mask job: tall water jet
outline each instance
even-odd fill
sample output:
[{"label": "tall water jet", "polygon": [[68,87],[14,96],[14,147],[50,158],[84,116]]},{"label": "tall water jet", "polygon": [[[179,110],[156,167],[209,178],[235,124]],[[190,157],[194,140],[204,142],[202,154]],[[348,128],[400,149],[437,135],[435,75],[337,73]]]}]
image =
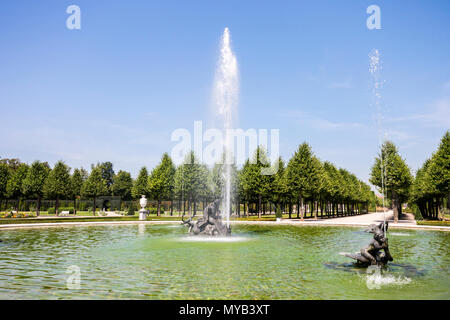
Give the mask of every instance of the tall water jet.
[{"label": "tall water jet", "polygon": [[214,86],[214,109],[221,118],[224,134],[224,144],[223,148],[224,152],[223,174],[224,184],[222,199],[222,212],[223,218],[229,227],[229,218],[231,210],[231,194],[232,190],[231,179],[231,167],[234,162],[233,157],[232,143],[230,131],[233,127],[234,118],[233,115],[236,111],[238,105],[239,87],[239,74],[237,60],[231,48],[231,41],[229,28],[225,28],[222,36],[221,43],[220,55],[216,71]]},{"label": "tall water jet", "polygon": [[[382,122],[383,118],[381,90],[384,82],[381,78],[382,63],[381,58],[380,51],[377,49],[375,49],[370,52],[369,57],[369,72],[371,76],[372,84],[372,98],[376,113],[376,120],[380,150],[381,151],[383,140],[385,137],[385,133],[383,136],[383,131]],[[381,163],[381,185],[382,183],[381,191],[383,195],[382,202],[383,204],[384,220],[386,226],[386,209],[385,198],[386,194],[385,189],[386,167],[384,161],[383,153],[380,151]]]}]

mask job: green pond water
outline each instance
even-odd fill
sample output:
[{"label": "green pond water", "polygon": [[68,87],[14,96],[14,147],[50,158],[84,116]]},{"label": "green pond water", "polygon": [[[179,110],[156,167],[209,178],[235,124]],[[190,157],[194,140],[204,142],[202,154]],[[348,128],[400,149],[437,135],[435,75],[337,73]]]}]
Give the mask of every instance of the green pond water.
[{"label": "green pond water", "polygon": [[[0,299],[450,299],[450,232],[407,230],[390,230],[388,236],[394,261],[388,269],[381,272],[355,268],[349,259],[337,253],[344,251],[353,252],[367,244],[372,236],[361,228],[329,227],[264,226],[250,225],[233,226],[233,236],[225,241],[208,241],[187,236],[185,227],[177,225],[141,225],[64,227],[6,230],[0,231],[0,293]],[[67,287],[67,282],[75,276],[77,267],[80,272],[80,288]]]}]

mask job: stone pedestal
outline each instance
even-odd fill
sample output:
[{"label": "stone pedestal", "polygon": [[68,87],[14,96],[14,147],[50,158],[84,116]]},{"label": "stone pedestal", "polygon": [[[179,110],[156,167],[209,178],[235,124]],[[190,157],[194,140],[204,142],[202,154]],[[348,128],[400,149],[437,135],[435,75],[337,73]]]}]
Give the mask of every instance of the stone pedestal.
[{"label": "stone pedestal", "polygon": [[139,211],[139,220],[146,220],[147,218],[147,214],[148,216],[149,212],[150,211],[142,209],[140,210]]}]

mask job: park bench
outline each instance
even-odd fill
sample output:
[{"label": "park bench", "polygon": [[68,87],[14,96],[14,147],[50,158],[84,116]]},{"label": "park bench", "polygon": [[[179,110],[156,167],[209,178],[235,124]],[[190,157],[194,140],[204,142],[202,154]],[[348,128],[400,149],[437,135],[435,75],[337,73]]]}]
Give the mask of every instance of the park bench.
[{"label": "park bench", "polygon": [[69,213],[71,212],[67,211],[63,211],[58,215],[61,216],[69,216]]}]

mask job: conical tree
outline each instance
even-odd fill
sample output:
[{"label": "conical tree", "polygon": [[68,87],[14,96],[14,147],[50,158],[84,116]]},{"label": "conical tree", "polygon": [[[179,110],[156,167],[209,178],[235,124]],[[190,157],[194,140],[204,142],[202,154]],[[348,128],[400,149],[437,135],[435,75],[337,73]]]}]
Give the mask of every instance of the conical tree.
[{"label": "conical tree", "polygon": [[112,191],[114,196],[120,196],[122,200],[131,200],[132,196],[133,180],[130,173],[125,171],[120,170],[114,178],[114,182],[112,186]]},{"label": "conical tree", "polygon": [[193,151],[192,151],[187,154],[183,163],[178,166],[175,176],[175,192],[181,197],[182,201],[188,200],[188,207],[189,215],[192,215],[192,204],[194,207],[194,213],[196,213],[196,205],[198,200],[204,199],[208,192],[208,177],[209,173],[206,166],[202,165],[198,160]]},{"label": "conical tree", "polygon": [[248,197],[257,203],[258,218],[261,218],[262,208],[262,203],[269,201],[271,197],[274,178],[274,175],[266,175],[264,169],[269,169],[271,166],[267,152],[264,146],[258,146],[252,158],[246,165],[241,176],[244,190]]},{"label": "conical tree", "polygon": [[170,156],[165,152],[162,157],[161,162],[153,169],[149,178],[147,187],[150,194],[151,198],[157,200],[157,215],[160,216],[161,201],[165,199],[171,198],[173,192],[174,186],[175,167]]},{"label": "conical tree", "polygon": [[277,161],[277,166],[278,170],[274,170],[276,173],[273,180],[273,185],[272,190],[271,201],[275,204],[276,208],[282,211],[284,210],[284,204],[288,201],[289,191],[287,187],[286,180],[286,176],[285,174],[286,170],[284,162],[280,156]]},{"label": "conical tree", "polygon": [[46,180],[51,170],[47,162],[43,163],[39,161],[34,161],[31,165],[23,182],[23,192],[26,197],[30,198],[37,199],[36,211],[36,215],[39,216],[40,214],[40,210],[41,200],[44,195],[44,188]]},{"label": "conical tree", "polygon": [[13,199],[17,199],[16,206],[16,211],[19,211],[20,198],[24,196],[23,189],[23,182],[27,175],[29,169],[28,164],[20,163],[17,168],[12,174],[7,184],[7,192],[8,198]]},{"label": "conical tree", "polygon": [[135,200],[141,197],[141,195],[149,196],[148,187],[148,172],[146,167],[145,166],[141,168],[141,169],[136,180],[135,179],[134,184],[132,190],[132,196]]},{"label": "conical tree", "polygon": [[[10,177],[10,171],[7,164],[2,162],[0,162],[0,201],[2,201],[7,198],[7,187],[8,181]],[[0,202],[0,211],[2,207],[2,202]]]},{"label": "conical tree", "polygon": [[82,195],[88,198],[93,198],[93,214],[95,217],[96,207],[96,200],[98,196],[106,195],[108,193],[107,182],[103,179],[102,174],[101,168],[98,164],[97,166],[92,166],[89,176],[83,185],[82,190]]},{"label": "conical tree", "polygon": [[76,168],[73,173],[71,177],[71,195],[73,199],[74,203],[74,215],[76,215],[77,211],[76,199],[80,197],[81,197],[83,184],[87,180],[88,176],[88,175],[85,169],[81,168],[81,169]]},{"label": "conical tree", "polygon": [[392,201],[394,213],[394,221],[397,222],[401,213],[402,204],[409,196],[410,187],[413,179],[409,168],[400,156],[396,147],[391,141],[385,141],[382,146],[380,154],[376,157],[375,162],[372,168],[371,173],[370,183],[378,187],[380,192],[384,192]]},{"label": "conical tree", "polygon": [[290,189],[292,194],[296,195],[298,200],[297,205],[297,218],[299,215],[299,211],[301,214],[301,218],[303,221],[304,215],[304,198],[311,195],[317,191],[320,184],[320,178],[321,170],[320,161],[314,157],[310,147],[307,143],[303,143],[299,147],[297,151],[290,160],[286,169],[286,180],[287,184]]},{"label": "conical tree", "polygon": [[62,161],[58,161],[50,172],[44,186],[44,193],[47,199],[56,199],[55,206],[55,210],[57,216],[59,213],[59,200],[64,199],[69,197],[71,193],[71,189],[70,168]]}]

